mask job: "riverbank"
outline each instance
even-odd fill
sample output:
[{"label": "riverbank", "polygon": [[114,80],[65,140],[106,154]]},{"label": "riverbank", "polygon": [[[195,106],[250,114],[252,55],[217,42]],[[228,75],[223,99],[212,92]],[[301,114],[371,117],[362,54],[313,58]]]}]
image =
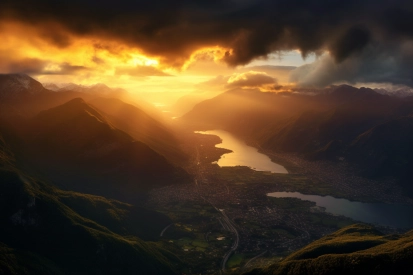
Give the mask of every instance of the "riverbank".
[{"label": "riverbank", "polygon": [[330,161],[309,161],[295,154],[284,153],[276,152],[264,149],[255,142],[244,137],[248,145],[258,148],[259,152],[268,156],[273,161],[285,167],[289,173],[303,175],[313,182],[322,185],[327,188],[315,188],[312,190],[306,190],[303,192],[299,190],[286,190],[291,192],[296,191],[309,195],[332,196],[336,198],[341,198],[354,201],[369,203],[376,203],[399,204],[413,205],[413,199],[405,195],[402,188],[396,184],[394,180],[389,179],[385,180],[374,180],[361,177],[356,175],[356,172],[345,160],[336,162]]}]

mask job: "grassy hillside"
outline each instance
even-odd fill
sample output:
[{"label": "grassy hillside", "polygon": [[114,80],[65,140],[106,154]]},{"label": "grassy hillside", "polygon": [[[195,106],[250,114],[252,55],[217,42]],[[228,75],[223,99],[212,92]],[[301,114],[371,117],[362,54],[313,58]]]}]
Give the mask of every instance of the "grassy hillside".
[{"label": "grassy hillside", "polygon": [[93,274],[135,274],[140,271],[144,274],[174,274],[174,268],[169,263],[170,259],[179,264],[179,260],[166,251],[158,248],[155,243],[144,242],[140,238],[155,239],[161,230],[170,221],[162,216],[158,217],[149,211],[135,207],[131,205],[101,197],[60,190],[49,184],[39,181],[24,174],[16,166],[16,162],[11,149],[4,140],[0,138],[0,223],[0,274],[76,274],[82,273]]},{"label": "grassy hillside", "polygon": [[[132,220],[128,217],[131,206],[107,200],[101,197],[89,196],[61,191],[46,184],[21,175],[16,172],[1,170],[0,175],[1,181],[0,218],[2,225],[0,232],[0,241],[6,245],[25,252],[34,254],[46,259],[62,269],[73,272],[87,271],[91,273],[113,272],[130,273],[140,270],[148,274],[157,274],[161,272],[172,273],[171,267],[167,263],[167,253],[158,250],[155,245],[147,244],[131,233],[136,233],[136,226],[131,226],[124,220]],[[77,212],[76,208],[81,208],[85,204],[94,205],[99,211],[99,216],[97,220],[101,220],[102,224],[92,219],[93,215],[84,210]],[[82,205],[75,201],[80,196],[83,200]]]},{"label": "grassy hillside", "polygon": [[370,226],[362,225],[351,225],[312,243],[281,261],[265,268],[253,270],[244,274],[254,275],[285,274],[291,275],[306,274],[326,275],[331,274],[410,274],[413,267],[413,263],[411,260],[413,257],[413,231],[400,235],[393,235],[385,236]]}]

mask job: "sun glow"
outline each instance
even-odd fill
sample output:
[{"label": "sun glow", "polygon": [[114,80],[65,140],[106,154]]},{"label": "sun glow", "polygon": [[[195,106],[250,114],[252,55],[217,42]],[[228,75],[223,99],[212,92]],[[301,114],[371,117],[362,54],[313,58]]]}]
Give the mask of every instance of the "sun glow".
[{"label": "sun glow", "polygon": [[[230,68],[223,60],[234,53],[232,49],[219,46],[212,46],[202,47],[192,52],[186,60],[178,60],[174,67],[167,63],[159,56],[150,56],[146,54],[139,48],[128,46],[120,41],[90,36],[74,36],[67,33],[57,25],[50,27],[59,30],[59,37],[49,37],[45,30],[49,26],[29,26],[25,24],[13,22],[2,22],[0,26],[0,35],[2,39],[0,46],[0,58],[4,61],[0,65],[0,73],[21,72],[27,73],[44,83],[67,83],[71,82],[83,85],[92,85],[98,83],[104,83],[109,86],[123,88],[133,94],[144,97],[151,102],[160,102],[164,104],[172,104],[180,97],[195,91],[204,93],[221,92],[238,77],[245,77],[242,73],[250,72],[251,68]],[[207,82],[220,75],[228,77],[232,77],[229,82],[218,83],[220,88],[214,84]],[[278,83],[283,82],[284,74],[288,73],[281,70],[274,73],[268,72],[271,77],[277,79]],[[274,85],[273,83],[267,83],[271,90]],[[248,80],[237,79],[239,82]]]},{"label": "sun glow", "polygon": [[130,54],[131,58],[131,59],[127,61],[127,64],[134,66],[147,66],[156,67],[159,65],[159,61],[155,59],[152,59],[140,54],[136,54],[134,53],[135,54]]}]

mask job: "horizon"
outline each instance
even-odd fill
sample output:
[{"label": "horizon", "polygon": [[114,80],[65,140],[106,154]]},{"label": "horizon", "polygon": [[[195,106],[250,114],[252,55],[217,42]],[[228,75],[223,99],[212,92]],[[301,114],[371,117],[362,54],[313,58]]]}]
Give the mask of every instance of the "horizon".
[{"label": "horizon", "polygon": [[[239,78],[250,79],[253,83],[248,86],[267,91],[282,87],[313,87],[320,88],[335,84],[347,84],[359,87],[364,86],[384,87],[394,90],[398,87],[413,87],[412,78],[408,71],[412,57],[413,34],[402,26],[409,25],[406,13],[412,10],[409,2],[404,0],[376,3],[365,1],[336,4],[327,1],[312,5],[299,1],[288,4],[281,1],[216,1],[212,3],[182,1],[175,6],[162,1],[143,4],[124,1],[114,4],[92,1],[81,2],[70,1],[60,6],[50,6],[47,0],[31,3],[20,1],[1,1],[0,34],[4,40],[0,48],[0,73],[26,73],[43,83],[73,83],[83,85],[103,83],[111,87],[123,88],[134,94],[158,93],[157,98],[171,102],[184,95],[196,92],[223,91],[227,85],[236,85],[229,80]],[[286,66],[268,68],[264,66]],[[157,22],[161,16],[165,20]],[[335,24],[329,24],[334,19]]]}]

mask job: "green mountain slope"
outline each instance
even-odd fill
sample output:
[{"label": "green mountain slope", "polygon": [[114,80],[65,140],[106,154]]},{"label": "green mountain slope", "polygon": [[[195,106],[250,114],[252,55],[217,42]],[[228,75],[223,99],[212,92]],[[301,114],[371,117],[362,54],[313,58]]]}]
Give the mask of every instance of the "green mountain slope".
[{"label": "green mountain slope", "polygon": [[174,274],[173,268],[169,263],[170,258],[179,263],[178,259],[162,249],[158,249],[155,244],[142,241],[139,236],[150,238],[159,233],[163,224],[153,224],[149,226],[142,223],[143,218],[147,225],[157,218],[146,219],[149,215],[148,211],[141,212],[131,205],[95,196],[60,190],[46,183],[39,181],[24,174],[16,166],[16,162],[11,149],[4,140],[0,137],[0,150],[2,158],[0,160],[0,224],[0,273],[5,274],[133,274],[140,272],[144,274]]},{"label": "green mountain slope", "polygon": [[410,274],[413,267],[413,232],[411,231],[401,235],[393,235],[387,236],[383,235],[372,227],[364,225],[351,225],[312,243],[287,257],[282,261],[265,268],[253,270],[245,274],[267,275],[284,274],[288,275],[303,274],[327,275],[330,274]]}]

